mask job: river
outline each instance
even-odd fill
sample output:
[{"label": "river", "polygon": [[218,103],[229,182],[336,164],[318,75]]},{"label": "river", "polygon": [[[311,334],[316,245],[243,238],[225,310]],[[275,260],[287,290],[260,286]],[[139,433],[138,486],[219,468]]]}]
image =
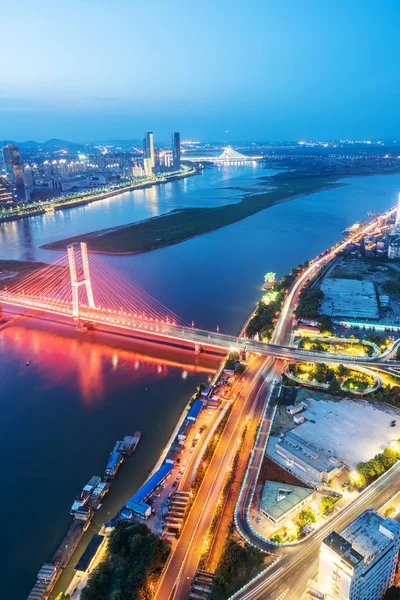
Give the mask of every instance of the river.
[{"label": "river", "polygon": [[[108,497],[94,522],[95,528],[126,499],[149,473],[170,436],[178,417],[199,381],[208,381],[218,365],[217,358],[209,355],[198,357],[188,351],[170,350],[141,342],[134,343],[95,332],[83,334],[49,321],[29,320],[0,332],[0,401],[2,405],[0,424],[0,449],[3,460],[0,497],[2,522],[3,558],[1,562],[3,595],[9,600],[23,600],[29,592],[39,568],[53,553],[70,524],[69,508],[76,494],[92,475],[102,473],[115,440],[127,433],[141,430],[143,438],[135,454],[124,463]],[[194,319],[196,326],[237,333],[259,297],[264,273],[271,270],[281,276],[293,266],[314,256],[340,238],[344,227],[366,217],[368,211],[382,211],[395,204],[400,186],[400,175],[359,177],[347,180],[348,185],[278,205],[230,226],[167,248],[135,256],[104,257],[109,263],[189,322]],[[273,173],[258,166],[208,168],[200,175],[148,189],[139,190],[81,207],[0,225],[1,258],[51,261],[57,253],[40,249],[41,245],[57,239],[140,220],[178,208],[193,206],[211,206],[238,201],[243,193],[260,188],[258,178]]]}]

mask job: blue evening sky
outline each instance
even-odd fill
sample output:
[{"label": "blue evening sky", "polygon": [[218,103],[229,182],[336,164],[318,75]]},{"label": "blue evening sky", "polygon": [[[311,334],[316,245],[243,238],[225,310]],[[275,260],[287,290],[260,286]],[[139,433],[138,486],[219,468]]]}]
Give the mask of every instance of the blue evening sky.
[{"label": "blue evening sky", "polygon": [[20,0],[16,2],[3,2],[0,15],[1,29],[0,139],[28,140],[58,137],[75,141],[114,138],[140,138],[145,130],[153,130],[159,140],[169,139],[170,131],[181,130],[183,139],[203,140],[349,138],[400,139],[400,0],[111,0]]}]

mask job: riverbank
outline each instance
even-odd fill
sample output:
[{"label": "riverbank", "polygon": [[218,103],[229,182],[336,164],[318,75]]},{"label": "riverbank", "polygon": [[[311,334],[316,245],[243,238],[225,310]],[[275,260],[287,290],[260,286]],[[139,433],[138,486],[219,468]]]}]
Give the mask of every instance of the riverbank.
[{"label": "riverbank", "polygon": [[[43,245],[42,248],[56,250],[65,249],[69,244],[84,241],[88,242],[90,250],[101,253],[114,255],[133,254],[141,253],[176,244],[237,222],[277,204],[347,184],[337,182],[335,178],[329,177],[316,177],[295,179],[291,177],[287,181],[281,177],[279,181],[279,186],[271,191],[244,196],[240,202],[233,204],[228,204],[212,208],[188,208],[175,211],[139,222],[80,235]],[[272,177],[269,184],[274,185],[276,180]]]},{"label": "riverbank", "polygon": [[71,199],[60,197],[33,208],[30,207],[22,208],[20,212],[5,216],[0,216],[0,223],[24,219],[31,217],[38,216],[57,211],[71,209],[90,204],[98,201],[107,199],[131,191],[148,188],[166,183],[175,181],[198,173],[197,169],[193,168],[181,173],[175,173],[152,180],[148,180],[134,183],[133,184],[119,187],[113,190],[96,194],[96,190],[92,190],[94,195],[87,191],[77,198]]}]

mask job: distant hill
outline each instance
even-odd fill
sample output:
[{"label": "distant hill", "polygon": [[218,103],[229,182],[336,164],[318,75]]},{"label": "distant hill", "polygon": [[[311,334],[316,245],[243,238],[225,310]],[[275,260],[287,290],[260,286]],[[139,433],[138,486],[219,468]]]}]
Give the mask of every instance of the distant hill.
[{"label": "distant hill", "polygon": [[43,149],[55,150],[59,149],[78,150],[84,148],[84,144],[71,142],[54,138],[48,140],[43,142],[39,142],[31,140],[23,142],[21,142],[10,140],[6,140],[7,144],[13,144],[25,150],[37,150],[39,147]]},{"label": "distant hill", "polygon": [[115,146],[126,147],[130,147],[134,146],[137,147],[141,147],[144,141],[137,139],[110,139],[108,140],[103,140],[91,142],[92,145]]},{"label": "distant hill", "polygon": [[[138,147],[142,147],[142,140],[134,139],[130,140],[118,139],[104,140],[82,143],[72,142],[55,138],[52,138],[46,141],[40,142],[31,140],[22,142],[11,140],[6,140],[7,144],[13,144],[24,150],[38,150],[38,148],[52,150],[65,149],[73,151],[82,150],[88,146],[98,146],[96,145],[130,148],[133,146]],[[2,144],[5,141],[1,141]]]}]

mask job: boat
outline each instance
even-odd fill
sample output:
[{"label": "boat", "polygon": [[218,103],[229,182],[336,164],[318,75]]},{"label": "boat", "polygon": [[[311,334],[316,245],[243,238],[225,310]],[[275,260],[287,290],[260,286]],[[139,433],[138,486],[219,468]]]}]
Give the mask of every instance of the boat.
[{"label": "boat", "polygon": [[111,479],[115,479],[119,469],[123,461],[123,457],[121,453],[117,448],[118,446],[118,441],[110,455],[105,471],[105,480]]},{"label": "boat", "polygon": [[82,489],[76,497],[71,507],[70,514],[74,515],[84,507],[89,500],[90,496],[95,488],[97,487],[101,480],[101,478],[97,476],[93,476],[90,480]]},{"label": "boat", "polygon": [[122,454],[127,455],[132,455],[136,448],[141,438],[141,432],[137,431],[134,435],[128,435],[124,436],[123,440],[117,442],[115,449]]},{"label": "boat", "polygon": [[27,361],[26,364],[26,366],[29,366],[30,365],[30,361]]}]

